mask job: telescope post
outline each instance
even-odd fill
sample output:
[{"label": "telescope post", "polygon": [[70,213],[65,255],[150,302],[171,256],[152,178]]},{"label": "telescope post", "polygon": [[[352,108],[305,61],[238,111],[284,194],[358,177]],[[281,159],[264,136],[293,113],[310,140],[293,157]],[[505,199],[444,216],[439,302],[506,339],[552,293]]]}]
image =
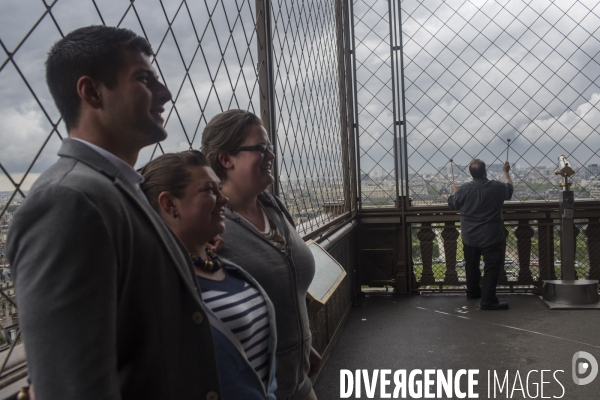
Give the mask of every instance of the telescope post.
[{"label": "telescope post", "polygon": [[567,309],[590,308],[600,309],[598,290],[598,280],[575,280],[575,273],[574,207],[574,196],[570,188],[571,184],[567,179],[576,172],[570,166],[564,155],[559,155],[559,169],[554,173],[564,177],[563,189],[559,195],[559,206],[561,222],[561,280],[552,280],[544,281],[542,299],[550,309]]}]

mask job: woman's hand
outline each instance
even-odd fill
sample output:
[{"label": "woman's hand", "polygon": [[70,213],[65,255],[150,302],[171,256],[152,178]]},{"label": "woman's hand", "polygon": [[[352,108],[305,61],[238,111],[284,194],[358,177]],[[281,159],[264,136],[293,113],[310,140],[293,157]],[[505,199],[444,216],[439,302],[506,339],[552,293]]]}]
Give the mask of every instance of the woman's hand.
[{"label": "woman's hand", "polygon": [[224,241],[221,236],[217,235],[207,243],[207,249],[211,251],[216,254],[217,253],[221,250],[224,244]]},{"label": "woman's hand", "polygon": [[310,365],[308,373],[308,377],[312,379],[318,372],[320,368],[322,359],[321,358],[320,354],[311,346],[309,357],[309,361]]}]

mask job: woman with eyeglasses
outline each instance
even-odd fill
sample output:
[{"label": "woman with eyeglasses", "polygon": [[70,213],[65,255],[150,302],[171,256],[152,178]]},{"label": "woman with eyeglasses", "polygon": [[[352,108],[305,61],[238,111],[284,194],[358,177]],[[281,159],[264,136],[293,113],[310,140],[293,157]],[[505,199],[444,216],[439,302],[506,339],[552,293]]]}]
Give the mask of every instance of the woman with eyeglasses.
[{"label": "woman with eyeglasses", "polygon": [[275,352],[276,340],[275,319],[273,306],[265,292],[251,275],[230,261],[216,256],[209,249],[208,242],[225,230],[224,210],[228,200],[221,191],[221,182],[210,167],[205,157],[197,150],[165,154],[151,161],[142,168],[141,172],[145,179],[141,186],[150,204],[182,242],[190,256],[212,329],[222,400],[250,399],[261,400],[275,400]]},{"label": "woman with eyeglasses", "polygon": [[311,336],[305,297],[315,271],[314,259],[310,250],[296,231],[291,216],[281,201],[266,190],[274,181],[273,174],[274,158],[273,147],[260,119],[252,113],[241,110],[229,110],[214,117],[206,126],[202,138],[202,151],[223,183],[223,192],[230,200],[225,212],[227,230],[222,236],[225,242],[220,254],[236,263],[241,263],[266,291],[275,306],[278,342],[276,354],[277,366],[276,374],[278,387],[276,393],[277,399],[310,400],[316,399],[310,378],[316,374],[321,363],[320,355],[311,347]]}]

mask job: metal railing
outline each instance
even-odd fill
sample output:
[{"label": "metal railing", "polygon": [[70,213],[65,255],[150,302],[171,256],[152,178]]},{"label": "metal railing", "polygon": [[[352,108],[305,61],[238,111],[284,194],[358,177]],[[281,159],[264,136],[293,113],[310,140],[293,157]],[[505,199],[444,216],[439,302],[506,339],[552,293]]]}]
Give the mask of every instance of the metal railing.
[{"label": "metal railing", "polygon": [[[544,280],[561,279],[561,245],[560,223],[558,212],[554,210],[544,211],[538,208],[536,212],[505,212],[505,252],[504,263],[498,284],[498,291],[540,291]],[[433,215],[424,222],[410,224],[410,231],[414,278],[419,290],[448,291],[458,290],[463,292],[466,287],[465,265],[458,217],[449,215],[438,222],[431,222],[436,219]],[[575,225],[575,273],[577,279],[600,279],[600,253],[597,245],[600,238],[600,225],[598,221],[598,214],[594,209],[578,210]],[[484,264],[482,260],[479,267],[483,270]]]},{"label": "metal railing", "polygon": [[[404,215],[397,210],[388,210],[361,214],[359,249],[360,284],[373,287],[390,286],[400,293],[414,293],[422,291],[449,292],[464,292],[466,288],[465,264],[460,229],[460,214],[446,206],[418,206]],[[545,280],[561,279],[561,247],[560,216],[558,205],[545,202],[529,203],[505,203],[503,210],[505,225],[505,249],[504,264],[498,284],[498,292],[540,292]],[[576,279],[600,280],[600,202],[576,202],[575,209],[574,232],[575,248],[574,260]],[[485,265],[481,259],[480,269]]]}]

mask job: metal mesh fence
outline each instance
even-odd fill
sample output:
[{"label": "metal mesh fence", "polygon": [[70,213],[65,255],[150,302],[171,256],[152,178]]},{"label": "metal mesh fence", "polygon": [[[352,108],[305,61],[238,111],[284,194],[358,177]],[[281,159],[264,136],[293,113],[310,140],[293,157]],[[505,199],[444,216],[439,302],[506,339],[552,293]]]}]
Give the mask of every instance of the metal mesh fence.
[{"label": "metal mesh fence", "polygon": [[161,79],[173,93],[173,101],[165,106],[165,126],[170,136],[158,145],[141,150],[137,167],[143,165],[156,154],[200,147],[201,133],[208,120],[221,111],[232,108],[248,109],[259,115],[260,101],[259,75],[272,74],[273,94],[271,110],[275,124],[271,127],[278,145],[278,192],[294,216],[303,235],[329,222],[346,209],[342,165],[342,129],[340,104],[338,51],[335,3],[323,0],[304,3],[277,1],[267,2],[270,12],[272,66],[259,59],[257,52],[257,13],[255,1],[238,0],[234,1],[173,2],[153,1],[120,3],[91,1],[84,4],[70,0],[43,2],[30,0],[22,2],[11,1],[3,4],[1,36],[0,85],[4,93],[15,94],[10,100],[5,99],[0,108],[8,116],[3,123],[4,146],[0,153],[1,225],[9,225],[12,214],[37,176],[56,160],[56,152],[66,132],[43,79],[45,54],[52,44],[74,28],[91,24],[104,24],[130,28],[150,41],[156,54],[153,63]]},{"label": "metal mesh fence", "polygon": [[156,55],[153,64],[162,80],[172,92],[173,101],[165,106],[165,125],[170,136],[156,147],[145,148],[140,154],[138,166],[145,164],[155,152],[171,152],[200,147],[200,133],[209,118],[228,108],[258,109],[257,71],[255,13],[253,1],[220,2],[112,2],[80,2],[62,0],[51,2],[28,1],[20,2],[4,2],[0,35],[4,58],[0,67],[0,86],[4,93],[12,93],[11,100],[5,99],[0,107],[6,117],[3,122],[2,132],[5,144],[0,154],[2,201],[2,216],[9,214],[17,207],[24,193],[41,172],[56,160],[56,152],[66,132],[46,86],[44,78],[44,63],[46,53],[52,44],[74,28],[92,24],[105,24],[128,28],[146,37],[152,45]]},{"label": "metal mesh fence", "polygon": [[[396,193],[395,170],[399,171],[400,193],[407,191],[414,205],[445,203],[452,182],[459,184],[470,180],[467,166],[475,157],[484,160],[488,167],[488,177],[502,180],[502,165],[507,159],[511,164],[515,190],[513,201],[556,201],[559,178],[554,175],[558,155],[564,153],[577,171],[573,187],[578,199],[600,198],[598,146],[600,139],[597,128],[600,123],[598,78],[600,42],[598,36],[600,9],[598,0],[564,1],[531,0],[473,1],[439,1],[401,0],[399,13],[394,10],[397,2],[385,0],[355,0],[354,5],[355,44],[361,198],[363,207],[393,205]],[[395,139],[399,150],[406,145],[404,157],[394,158]],[[395,54],[401,49],[403,65],[394,61]],[[401,20],[401,39],[395,36],[397,21]],[[398,126],[404,127],[405,135],[393,132]],[[399,83],[393,80],[399,74],[404,79]]]},{"label": "metal mesh fence", "polygon": [[355,76],[356,82],[356,98],[358,134],[361,205],[365,207],[377,207],[393,205],[397,190],[395,146],[396,138],[394,130],[394,90],[392,76],[393,63],[390,44],[392,37],[390,33],[390,3],[386,0],[357,0],[353,2],[354,36],[354,54],[356,66]]},{"label": "metal mesh fence", "polygon": [[8,266],[4,256],[4,243],[13,215],[25,197],[30,186],[47,167],[57,160],[56,154],[61,141],[67,134],[45,83],[44,60],[51,45],[73,29],[82,26],[103,24],[128,28],[147,38],[154,48],[155,56],[152,62],[162,82],[168,86],[173,96],[173,101],[165,105],[165,125],[170,137],[156,146],[144,149],[140,154],[138,166],[145,164],[157,153],[178,151],[200,147],[200,134],[208,119],[225,109],[234,108],[254,110],[258,108],[257,54],[254,1],[191,2],[181,1],[140,1],[136,2],[55,0],[51,1],[4,1],[0,6],[0,88],[4,95],[0,103],[0,111],[3,116],[0,131],[3,144],[0,149],[0,252],[2,287],[0,318],[0,350],[12,349],[18,341],[16,306],[6,299],[14,297]]},{"label": "metal mesh fence", "polygon": [[325,0],[306,2],[291,2],[284,0],[272,3],[274,69],[274,101],[276,109],[276,126],[278,146],[280,194],[296,221],[301,234],[308,233],[332,220],[346,210],[344,200],[347,196],[344,191],[341,104],[345,99],[340,99],[338,53],[335,2]]},{"label": "metal mesh fence", "polygon": [[[107,25],[128,28],[148,39],[156,53],[152,61],[161,81],[171,90],[173,100],[164,107],[165,126],[169,134],[167,140],[141,151],[136,167],[140,167],[158,154],[200,148],[202,129],[214,115],[231,108],[247,109],[261,116],[262,90],[270,83],[273,95],[270,100],[271,135],[277,142],[278,187],[273,188],[283,199],[296,219],[301,234],[307,234],[329,223],[347,210],[348,168],[342,167],[344,149],[343,136],[345,127],[339,81],[345,79],[339,68],[339,30],[345,26],[338,8],[342,2],[318,1],[305,2],[265,1],[270,10],[270,20],[266,23],[255,0],[199,1],[144,1],[8,0],[0,3],[0,89],[5,96],[0,101],[0,133],[3,144],[0,148],[0,252],[2,292],[14,298],[7,262],[4,258],[4,243],[13,216],[33,183],[42,172],[57,160],[57,150],[67,133],[45,83],[44,60],[51,45],[73,29],[88,25]],[[2,298],[0,314],[0,351],[8,349],[8,342],[18,343],[16,308]],[[260,51],[268,42],[271,58],[268,62]]]},{"label": "metal mesh fence", "polygon": [[470,179],[466,168],[472,159],[479,158],[486,162],[490,177],[502,179],[501,166],[508,159],[511,164],[515,188],[514,201],[541,200],[556,201],[557,184],[561,180],[554,175],[558,154],[565,154],[577,171],[573,188],[579,198],[598,198],[598,146],[600,139],[597,129],[600,119],[599,106],[600,90],[598,86],[600,41],[598,35],[600,9],[597,1],[447,1],[426,2],[403,0],[402,5],[402,21],[406,107],[409,186],[413,204],[443,203],[453,177],[457,185]]}]

